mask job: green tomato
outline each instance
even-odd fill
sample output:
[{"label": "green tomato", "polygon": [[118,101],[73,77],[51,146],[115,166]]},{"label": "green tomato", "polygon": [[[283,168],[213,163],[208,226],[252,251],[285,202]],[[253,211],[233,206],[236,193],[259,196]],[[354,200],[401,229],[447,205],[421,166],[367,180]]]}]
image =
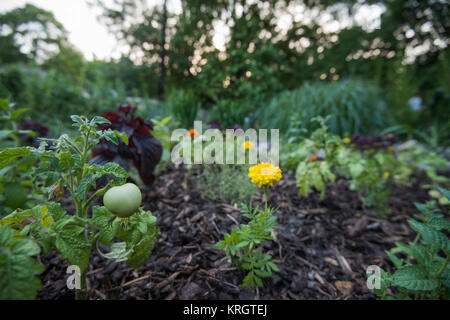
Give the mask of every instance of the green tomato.
[{"label": "green tomato", "polygon": [[135,213],[140,206],[142,201],[142,195],[140,190],[135,184],[127,183],[121,186],[113,187],[106,192],[103,198],[103,202],[105,207],[109,210],[115,215],[122,218],[130,216]]}]

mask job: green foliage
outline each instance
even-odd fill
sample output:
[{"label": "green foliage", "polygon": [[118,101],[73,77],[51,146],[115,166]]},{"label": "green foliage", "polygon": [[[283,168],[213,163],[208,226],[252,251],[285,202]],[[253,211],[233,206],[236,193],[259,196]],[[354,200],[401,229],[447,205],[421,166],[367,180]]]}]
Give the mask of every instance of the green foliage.
[{"label": "green foliage", "polygon": [[171,139],[172,129],[174,122],[170,116],[162,119],[161,120],[157,119],[152,119],[154,126],[152,132],[153,136],[161,142],[163,149],[162,162],[166,162],[170,161],[170,151],[172,147],[173,143]]},{"label": "green foliage", "polygon": [[54,54],[48,59],[47,59],[43,65],[44,69],[49,70],[55,70],[59,73],[67,77],[67,83],[75,84],[79,85],[83,83],[85,75],[86,69],[86,63],[82,54],[72,46],[69,44],[65,44],[60,47],[59,53]]},{"label": "green foliage", "polygon": [[218,101],[212,108],[210,116],[211,120],[218,121],[223,129],[228,128],[233,128],[236,124],[243,127],[248,123],[251,110],[250,107],[252,106],[249,100],[240,100],[236,101],[223,99]]},{"label": "green foliage", "polygon": [[[111,107],[120,103],[125,103],[126,96],[149,97],[153,97],[156,90],[157,76],[154,69],[146,64],[135,65],[130,58],[122,57],[119,61],[113,62],[108,62],[99,60],[89,61],[86,62],[86,71],[84,88],[89,92],[90,96],[95,96],[104,91],[109,91],[102,94],[102,98],[95,102],[100,105],[100,110],[109,110]],[[136,105],[138,101],[133,101],[132,105]],[[114,99],[120,98],[123,100],[110,100]],[[118,94],[118,98],[113,96]],[[165,108],[158,108],[162,110]],[[98,94],[96,91],[100,91]]]},{"label": "green foliage", "polygon": [[[435,206],[435,201],[431,201],[425,204],[416,204],[416,206],[422,214],[416,216],[421,222],[415,219],[409,219],[408,222],[411,228],[418,233],[414,241],[407,244],[396,242],[396,246],[390,250],[386,252],[393,262],[395,266],[396,270],[392,275],[382,270],[381,287],[375,291],[378,296],[387,299],[450,299],[450,268],[449,264],[450,256],[450,241],[448,237],[444,232],[450,231],[450,223],[439,211]],[[397,292],[392,296],[388,296],[387,289],[390,287],[397,287]],[[443,190],[449,200],[450,195],[448,190]],[[401,258],[395,255],[399,254],[406,255],[406,258]]]},{"label": "green foliage", "polygon": [[429,189],[429,195],[433,198],[437,199],[441,205],[448,205],[449,203],[447,199],[443,195],[440,187],[448,187],[450,183],[450,178],[445,175],[437,173],[439,168],[444,168],[450,165],[450,162],[443,156],[433,151],[429,148],[415,141],[410,141],[403,146],[401,152],[397,153],[398,160],[402,165],[396,170],[396,174],[394,176],[395,181],[408,181],[410,175],[414,172],[421,170],[423,170],[431,181],[431,183],[420,186],[425,189]]},{"label": "green foliage", "polygon": [[67,76],[60,74],[53,70],[46,73],[34,68],[16,66],[12,65],[0,71],[0,93],[4,96],[12,99],[19,105],[27,106],[30,110],[27,114],[27,118],[37,119],[49,126],[56,127],[71,124],[67,120],[74,110],[82,110],[87,114],[93,112],[89,108],[88,102],[83,95],[82,88],[72,85],[73,82]]},{"label": "green foliage", "polygon": [[[71,124],[69,116],[76,110],[86,116],[91,117],[129,100],[137,105],[141,112],[153,116],[166,116],[167,112],[160,102],[149,99],[139,90],[128,90],[127,85],[118,75],[113,73],[115,68],[107,73],[104,69],[96,66],[91,66],[92,62],[87,65],[87,72],[85,77],[83,76],[82,61],[69,61],[75,65],[65,65],[65,56],[59,56],[63,61],[59,64],[49,66],[45,65],[45,71],[34,67],[19,65],[9,65],[0,69],[0,96],[8,98],[19,106],[26,106],[30,110],[24,115],[26,119],[37,119],[44,124],[51,127],[50,132],[56,136],[62,132],[66,133]],[[70,72],[64,68],[76,69],[78,73]],[[126,97],[132,94],[137,97]],[[139,98],[138,94],[142,94],[143,98]],[[75,66],[80,64],[80,68]],[[120,68],[117,72],[122,72]]]},{"label": "green foliage", "polygon": [[395,175],[396,171],[402,169],[402,165],[395,156],[392,151],[376,150],[371,150],[361,151],[351,148],[346,150],[341,150],[336,159],[338,167],[339,174],[349,179],[350,185],[350,189],[355,190],[362,196],[362,199],[367,206],[372,207],[379,213],[386,213],[387,201],[390,191],[389,183]]},{"label": "green foliage", "polygon": [[27,108],[16,108],[16,104],[8,101],[9,100],[0,99],[0,123],[2,124],[2,128],[0,131],[0,147],[14,147],[20,145],[20,140],[18,136],[21,134],[28,135],[32,137],[35,137],[35,132],[28,130],[19,130],[17,121],[20,116],[24,113],[30,110]]},{"label": "green foliage", "polygon": [[296,181],[301,195],[305,196],[312,192],[311,187],[314,187],[317,191],[321,192],[321,199],[324,199],[325,194],[326,190],[326,185],[328,181],[335,182],[335,175],[331,171],[329,165],[325,161],[313,162],[304,161],[299,163],[296,172]]},{"label": "green foliage", "polygon": [[[5,213],[10,212],[17,208],[24,208],[31,204],[30,200],[38,198],[38,195],[33,193],[29,196],[31,188],[31,181],[30,172],[35,160],[31,157],[22,157],[21,160],[11,164],[7,163],[3,163],[3,159],[0,158],[0,163],[4,164],[0,170],[0,217]],[[15,104],[11,103],[6,100],[0,99],[0,121],[2,128],[0,131],[0,148],[4,148],[19,147],[24,141],[19,137],[24,136],[36,137],[36,133],[30,130],[24,130],[18,129],[18,118],[30,110],[27,108],[16,108]],[[12,149],[8,152],[13,153],[15,149]]]},{"label": "green foliage", "polygon": [[272,99],[266,107],[261,109],[260,120],[261,127],[279,129],[281,135],[285,135],[291,127],[291,117],[295,114],[300,123],[293,123],[297,129],[304,129],[305,133],[310,133],[319,126],[310,120],[318,116],[326,117],[331,114],[329,128],[332,133],[342,136],[355,133],[365,134],[377,132],[384,126],[384,103],[380,96],[380,90],[375,86],[358,80],[343,80],[338,82],[327,83],[323,82],[305,83],[300,89],[284,92]]},{"label": "green foliage", "polygon": [[26,83],[23,70],[24,68],[18,65],[10,65],[0,69],[0,96],[6,98],[12,101],[23,101],[25,94],[25,89]]},{"label": "green foliage", "polygon": [[[72,115],[73,126],[79,131],[78,136],[72,138],[65,134],[56,139],[43,139],[39,148],[25,147],[4,149],[0,151],[0,169],[23,156],[34,156],[39,165],[31,169],[34,184],[48,194],[49,200],[54,198],[58,201],[66,188],[69,192],[76,209],[76,215],[71,215],[64,211],[58,204],[48,201],[43,205],[39,205],[27,210],[17,210],[0,220],[0,225],[8,225],[16,230],[22,237],[36,240],[47,251],[54,246],[70,264],[79,266],[82,276],[82,287],[77,292],[77,299],[85,298],[86,283],[85,277],[92,245],[99,241],[112,246],[112,250],[117,250],[117,245],[111,245],[113,238],[121,239],[125,244],[130,265],[137,267],[143,264],[153,249],[158,230],[156,228],[156,218],[149,212],[141,210],[131,217],[123,219],[114,216],[105,207],[94,207],[92,218],[87,215],[90,204],[99,197],[105,194],[108,189],[114,186],[123,184],[128,176],[127,172],[116,163],[107,163],[103,165],[89,164],[90,151],[102,139],[118,144],[119,138],[128,144],[128,138],[124,133],[110,130],[99,130],[98,125],[109,123],[107,119],[97,116],[91,119],[82,116]],[[97,189],[98,180],[106,176],[106,185]],[[105,256],[115,260],[114,253]]]},{"label": "green foliage", "polygon": [[190,129],[194,126],[194,122],[197,118],[197,114],[200,107],[200,104],[194,92],[190,90],[173,90],[167,98],[166,102],[166,106],[171,112],[175,118],[180,124],[184,128]]},{"label": "green foliage", "polygon": [[[98,240],[106,245],[111,245],[111,251],[105,255],[99,251],[104,257],[114,261],[127,261],[130,266],[138,268],[143,265],[151,253],[154,247],[156,238],[159,234],[159,230],[156,227],[156,217],[141,209],[135,214],[128,219],[123,219],[116,217],[104,207],[95,206],[93,209],[93,222],[100,230]],[[124,242],[119,242],[111,243],[111,240],[116,237]]]},{"label": "green foliage", "polygon": [[436,168],[448,165],[448,161],[437,154],[415,143],[407,143],[399,150],[395,151],[394,147],[383,149],[372,148],[361,151],[356,143],[351,143],[349,137],[346,143],[338,136],[329,132],[326,123],[329,119],[319,117],[312,120],[319,123],[319,128],[313,132],[309,138],[302,139],[300,143],[294,143],[299,139],[294,136],[284,148],[280,161],[284,165],[291,169],[296,166],[296,180],[301,194],[306,196],[312,191],[312,187],[321,192],[321,199],[325,196],[327,181],[334,181],[336,176],[340,176],[349,180],[350,189],[357,191],[366,205],[381,214],[387,214],[387,199],[390,193],[390,189],[393,184],[404,185],[411,182],[411,176],[423,168],[432,181],[432,185],[424,185],[425,188],[430,188],[434,197],[443,198],[436,188],[440,185],[445,185],[449,181],[447,177],[437,174]]},{"label": "green foliage", "polygon": [[250,201],[257,190],[257,186],[251,183],[248,177],[248,166],[244,165],[205,165],[201,176],[196,179],[196,184],[199,191],[207,198],[213,201],[219,201],[228,203],[232,205]]},{"label": "green foliage", "polygon": [[404,123],[413,126],[417,125],[424,119],[420,119],[420,113],[412,111],[408,105],[408,100],[416,94],[419,90],[419,85],[414,74],[414,67],[410,65],[404,65],[401,58],[397,58],[391,62],[391,66],[387,71],[387,80],[390,84],[385,87],[386,96],[386,100],[389,106],[389,109],[394,119],[396,119],[395,123]]},{"label": "green foliage", "polygon": [[[276,92],[281,91],[281,84],[273,67],[273,63],[279,60],[278,52],[270,41],[255,39],[253,43],[241,29],[236,35],[236,40],[242,44],[239,48],[233,40],[228,44],[226,60],[222,61],[217,51],[204,55],[208,62],[198,76],[199,85],[203,94],[208,96],[204,100],[206,106],[212,105],[210,120],[219,122],[223,129],[236,125],[246,127],[249,123],[254,121],[254,114],[261,108],[265,106],[265,102]],[[250,53],[246,51],[256,47],[255,52]],[[256,41],[261,42],[258,46]]]},{"label": "green foliage", "polygon": [[328,128],[325,123],[329,120],[329,117],[323,118],[319,116],[311,120],[319,123],[320,127],[312,133],[309,139],[305,139],[291,152],[284,156],[282,160],[290,163],[299,161],[295,174],[296,176],[296,182],[300,192],[304,196],[308,195],[312,191],[312,187],[321,193],[321,199],[324,199],[326,188],[328,181],[335,182],[336,175],[331,171],[335,155],[337,149],[342,147],[342,143],[339,137],[328,132]]},{"label": "green foliage", "polygon": [[17,238],[13,230],[8,226],[4,225],[0,227],[0,300],[27,300],[32,299],[36,296],[36,291],[42,287],[40,279],[35,276],[44,271],[45,267],[31,257],[40,254],[40,249],[38,245],[34,240]]},{"label": "green foliage", "polygon": [[267,278],[271,277],[273,271],[279,271],[277,266],[271,260],[271,256],[263,253],[260,247],[263,241],[268,240],[274,240],[271,236],[276,220],[273,209],[267,208],[264,211],[257,208],[246,207],[242,210],[244,217],[250,219],[249,224],[242,225],[232,230],[230,234],[226,233],[223,240],[217,243],[217,248],[225,250],[228,258],[233,259],[235,263],[247,273],[243,281],[242,286],[248,286],[255,288],[263,285],[262,278]]}]

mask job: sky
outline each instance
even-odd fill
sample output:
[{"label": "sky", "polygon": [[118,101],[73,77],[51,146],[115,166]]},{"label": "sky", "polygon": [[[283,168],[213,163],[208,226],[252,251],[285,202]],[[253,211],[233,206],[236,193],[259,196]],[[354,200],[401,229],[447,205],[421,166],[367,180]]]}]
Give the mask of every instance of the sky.
[{"label": "sky", "polygon": [[86,59],[91,60],[96,56],[99,59],[120,58],[120,52],[126,49],[117,47],[117,42],[114,36],[107,31],[106,27],[97,21],[98,12],[88,6],[86,0],[0,0],[0,12],[8,11],[17,7],[22,7],[28,3],[52,12],[57,20],[63,24],[68,33],[69,41],[82,52]]}]

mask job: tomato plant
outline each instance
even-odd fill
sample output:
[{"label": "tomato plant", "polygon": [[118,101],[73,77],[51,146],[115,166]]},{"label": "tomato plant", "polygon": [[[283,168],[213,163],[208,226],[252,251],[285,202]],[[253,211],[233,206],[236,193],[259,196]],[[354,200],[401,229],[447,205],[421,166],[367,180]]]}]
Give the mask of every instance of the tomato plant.
[{"label": "tomato plant", "polygon": [[[42,200],[40,192],[30,192],[32,189],[31,180],[29,173],[35,161],[29,157],[23,157],[19,160],[0,169],[0,218],[4,212],[10,213],[17,208],[26,208],[33,205],[34,200]],[[0,123],[2,127],[0,131],[0,147],[4,148],[11,147],[17,147],[26,144],[32,145],[36,140],[37,136],[46,136],[48,133],[48,128],[36,121],[29,121],[19,125],[18,121],[21,115],[27,112],[29,108],[16,108],[15,104],[6,100],[0,99]]]},{"label": "tomato plant", "polygon": [[[48,196],[48,201],[25,211],[18,209],[0,220],[0,225],[6,225],[14,230],[15,237],[6,244],[14,247],[14,242],[23,239],[35,240],[46,253],[52,248],[56,248],[69,263],[80,267],[81,277],[81,288],[76,290],[76,299],[83,299],[87,298],[86,283],[86,271],[92,246],[100,242],[110,247],[110,253],[99,253],[106,258],[117,261],[128,260],[129,265],[137,267],[143,264],[153,250],[155,239],[159,232],[156,227],[156,219],[151,213],[140,208],[141,196],[138,188],[124,183],[129,174],[116,163],[109,162],[102,165],[89,163],[92,148],[102,139],[118,144],[120,138],[126,145],[128,141],[126,134],[109,129],[101,130],[97,126],[108,124],[108,120],[101,117],[88,118],[72,115],[73,125],[79,130],[79,135],[73,138],[65,134],[56,139],[42,139],[39,147],[20,147],[3,149],[0,153],[0,169],[24,156],[34,158],[38,165],[32,168],[33,183],[41,183]],[[75,208],[75,215],[66,212],[57,201],[64,192],[68,192]],[[17,294],[13,297],[8,296],[0,298],[22,298],[30,294],[21,291],[20,282],[7,284],[10,288],[17,284]],[[0,270],[2,278],[7,277],[11,282],[15,279],[10,273],[15,271],[7,268]],[[92,204],[104,194],[106,197],[105,206],[95,206],[90,210]],[[107,178],[107,184],[100,188],[97,187],[97,181],[103,177]],[[126,202],[109,201],[107,191],[119,200],[130,199]],[[9,229],[1,229],[6,235],[10,234]],[[36,249],[29,252],[36,254]]]}]

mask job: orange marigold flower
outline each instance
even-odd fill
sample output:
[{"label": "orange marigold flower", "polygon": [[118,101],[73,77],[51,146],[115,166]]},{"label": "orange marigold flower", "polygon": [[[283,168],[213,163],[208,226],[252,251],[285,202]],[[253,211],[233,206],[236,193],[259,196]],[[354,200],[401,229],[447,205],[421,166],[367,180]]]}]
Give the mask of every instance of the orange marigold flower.
[{"label": "orange marigold flower", "polygon": [[316,155],[312,155],[311,157],[310,155],[310,161],[313,162],[317,161],[317,156]]},{"label": "orange marigold flower", "polygon": [[191,137],[192,138],[199,136],[199,134],[195,129],[191,129],[191,131],[190,129],[187,135]]}]

